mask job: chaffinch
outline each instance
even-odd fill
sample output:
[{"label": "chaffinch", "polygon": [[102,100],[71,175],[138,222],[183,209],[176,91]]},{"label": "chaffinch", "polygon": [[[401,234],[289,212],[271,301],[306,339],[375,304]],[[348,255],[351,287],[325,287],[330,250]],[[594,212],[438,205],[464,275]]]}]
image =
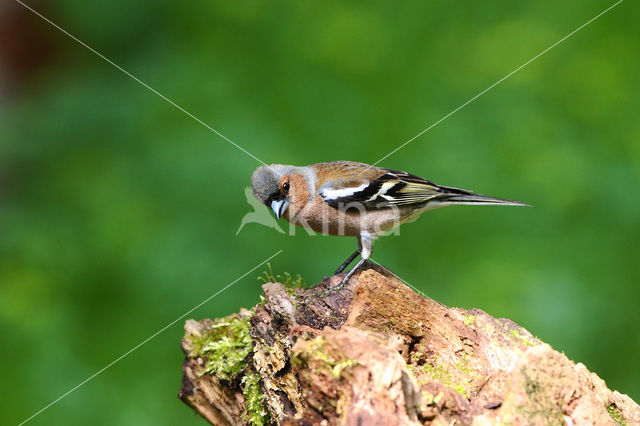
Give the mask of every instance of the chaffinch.
[{"label": "chaffinch", "polygon": [[341,289],[361,265],[371,256],[373,240],[382,235],[387,234],[401,224],[417,219],[423,212],[444,206],[468,204],[479,205],[509,205],[522,206],[526,204],[520,202],[475,194],[466,190],[438,185],[426,179],[405,172],[372,166],[363,163],[347,161],[335,161],[299,167],[288,165],[274,164],[257,168],[251,178],[252,191],[256,198],[272,209],[278,219],[282,217],[296,225],[329,235],[354,236],[358,238],[358,248],[334,273],[339,274],[361,253],[361,260],[346,274],[338,285],[327,290]]}]

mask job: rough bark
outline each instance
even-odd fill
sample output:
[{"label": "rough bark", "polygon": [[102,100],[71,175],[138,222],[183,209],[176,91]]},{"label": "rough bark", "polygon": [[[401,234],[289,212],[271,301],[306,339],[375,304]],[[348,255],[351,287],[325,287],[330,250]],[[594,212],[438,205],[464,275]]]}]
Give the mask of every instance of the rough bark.
[{"label": "rough bark", "polygon": [[[344,424],[349,425],[466,424],[561,425],[640,424],[640,407],[627,396],[608,389],[603,380],[580,363],[576,364],[510,320],[494,318],[479,309],[450,308],[418,294],[380,267],[369,265],[367,269],[355,276],[343,290],[321,298],[319,294],[340,277],[333,277],[315,287],[304,289],[288,288],[279,283],[263,284],[264,303],[221,320],[187,321],[182,346],[186,356],[183,366],[184,375],[180,398],[212,424]],[[234,345],[237,332],[225,326],[230,319],[246,326],[251,337],[244,340],[246,356],[226,370],[217,366],[232,350],[217,343]]]}]

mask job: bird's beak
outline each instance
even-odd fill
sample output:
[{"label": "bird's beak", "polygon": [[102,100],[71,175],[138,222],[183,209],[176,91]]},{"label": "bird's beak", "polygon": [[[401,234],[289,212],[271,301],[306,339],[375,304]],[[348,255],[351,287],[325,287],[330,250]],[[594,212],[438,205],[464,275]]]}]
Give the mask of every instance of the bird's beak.
[{"label": "bird's beak", "polygon": [[290,203],[288,200],[284,199],[280,200],[275,200],[271,202],[271,207],[277,219],[281,217],[288,207]]}]

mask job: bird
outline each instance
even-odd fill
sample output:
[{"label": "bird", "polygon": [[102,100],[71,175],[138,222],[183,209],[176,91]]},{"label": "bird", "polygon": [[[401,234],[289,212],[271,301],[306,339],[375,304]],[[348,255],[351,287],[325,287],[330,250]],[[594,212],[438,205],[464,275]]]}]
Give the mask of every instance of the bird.
[{"label": "bird", "polygon": [[325,234],[356,237],[358,242],[357,250],[353,253],[339,266],[333,275],[340,275],[359,254],[362,258],[344,275],[339,284],[328,288],[324,294],[342,289],[352,276],[371,256],[373,243],[378,237],[388,234],[402,224],[414,221],[424,212],[445,206],[458,205],[496,205],[529,206],[523,202],[475,194],[468,190],[440,185],[421,177],[402,171],[351,161],[333,161],[300,166],[279,164],[263,165],[256,169],[251,178],[251,185],[254,196],[274,213],[277,219],[283,218],[295,225]]}]

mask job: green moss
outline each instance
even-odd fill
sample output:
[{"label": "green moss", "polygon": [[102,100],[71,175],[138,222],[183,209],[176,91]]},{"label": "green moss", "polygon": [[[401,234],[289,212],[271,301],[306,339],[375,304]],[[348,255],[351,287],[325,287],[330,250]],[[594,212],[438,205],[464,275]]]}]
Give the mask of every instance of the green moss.
[{"label": "green moss", "polygon": [[339,360],[336,360],[327,353],[325,346],[326,341],[321,335],[308,342],[310,343],[303,352],[293,353],[293,362],[304,362],[311,359],[322,361],[326,367],[327,371],[335,379],[341,378],[343,370],[360,364],[359,361],[347,358]]},{"label": "green moss", "polygon": [[243,389],[243,393],[245,401],[245,406],[244,415],[248,425],[261,426],[269,424],[269,417],[267,412],[264,407],[264,396],[260,384],[260,376],[256,373],[250,372],[245,375],[242,380]]},{"label": "green moss", "polygon": [[317,359],[322,361],[329,366],[336,362],[329,355],[326,351],[325,344],[326,342],[323,336],[318,336],[313,339],[309,341],[306,352],[308,358],[313,359]]},{"label": "green moss", "polygon": [[468,399],[469,399],[469,396],[464,385],[454,385],[452,388],[458,393],[464,397]]},{"label": "green moss", "polygon": [[189,336],[194,346],[189,355],[193,358],[202,358],[205,362],[203,374],[211,374],[222,380],[231,381],[241,384],[245,402],[245,409],[244,413],[247,424],[261,426],[269,423],[268,413],[264,407],[264,397],[260,383],[261,378],[259,374],[253,372],[247,362],[248,357],[252,350],[252,342],[249,331],[250,329],[249,318],[242,318],[236,314],[216,320],[213,324],[211,330],[202,336]]},{"label": "green moss", "polygon": [[463,322],[464,320],[465,325],[470,326],[475,321],[476,315],[466,315],[465,314]]},{"label": "green moss", "polygon": [[246,359],[252,349],[252,344],[249,332],[249,323],[248,318],[243,319],[235,315],[216,320],[210,331],[201,337],[191,336],[193,347],[190,356],[203,358],[205,362],[204,373],[210,373],[223,380],[231,381],[241,373],[246,365]]},{"label": "green moss", "polygon": [[428,374],[430,377],[444,385],[451,388],[466,398],[469,397],[464,384],[456,383],[454,378],[448,369],[440,365],[435,365],[431,363],[427,363],[423,367],[424,372]]},{"label": "green moss", "polygon": [[609,415],[614,421],[620,425],[624,426],[628,425],[627,424],[623,417],[621,410],[614,403],[610,403],[606,405],[606,409]]},{"label": "green moss", "polygon": [[465,354],[460,361],[453,365],[456,370],[469,376],[475,377],[479,375],[477,373],[469,364],[470,356],[469,354]]},{"label": "green moss", "polygon": [[267,270],[263,271],[261,275],[257,279],[263,283],[272,282],[280,282],[286,289],[289,294],[293,296],[296,288],[302,288],[304,285],[304,281],[298,273],[295,278],[288,272],[284,272],[282,275],[273,273],[272,268],[270,263],[267,263]]},{"label": "green moss", "polygon": [[421,394],[421,403],[426,406],[430,406],[432,407],[437,405],[439,401],[443,398],[443,394],[444,393],[440,392],[435,396],[427,391],[422,391]]},{"label": "green moss", "polygon": [[510,332],[513,336],[527,345],[532,346],[537,346],[538,342],[533,341],[522,335],[518,330],[512,329],[511,328]]},{"label": "green moss", "polygon": [[427,363],[423,366],[423,371],[433,379],[454,390],[465,398],[469,399],[469,392],[468,388],[473,378],[477,377],[477,373],[469,366],[469,355],[465,355],[462,359],[450,367],[458,374],[453,374],[449,369],[440,364],[437,358],[432,359],[432,361]]},{"label": "green moss", "polygon": [[356,360],[350,359],[344,359],[342,360],[337,362],[331,369],[332,374],[335,379],[339,379],[341,376],[341,374],[344,369],[352,367],[359,364],[360,363]]}]

